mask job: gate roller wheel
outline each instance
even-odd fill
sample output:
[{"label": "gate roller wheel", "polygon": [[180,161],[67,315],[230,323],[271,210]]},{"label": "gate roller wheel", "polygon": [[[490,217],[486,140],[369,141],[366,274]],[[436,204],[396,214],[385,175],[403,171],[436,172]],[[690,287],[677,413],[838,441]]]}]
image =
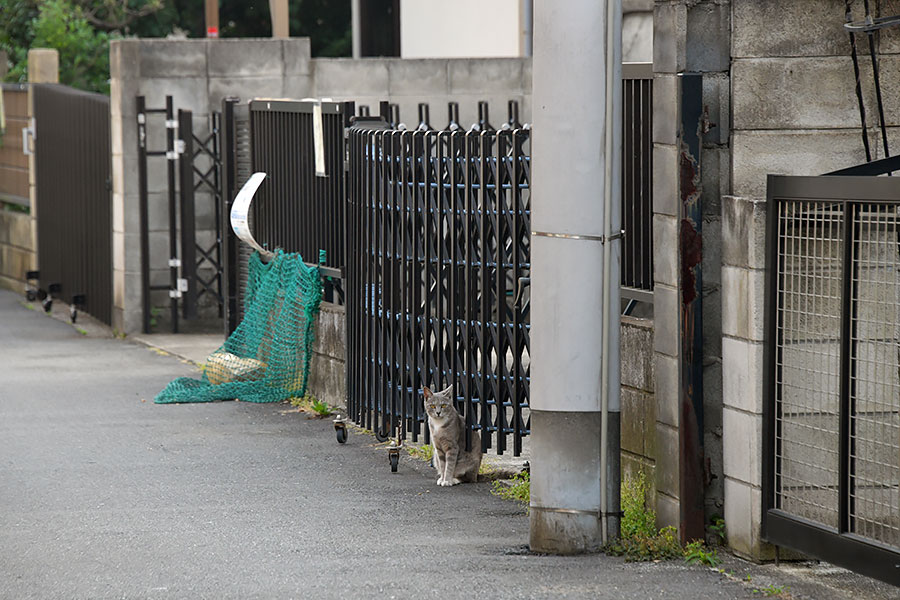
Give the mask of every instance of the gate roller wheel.
[{"label": "gate roller wheel", "polygon": [[345,428],[336,428],[336,438],[338,443],[342,444],[346,443],[347,439],[347,434]]},{"label": "gate roller wheel", "polygon": [[395,474],[398,470],[399,458],[399,454],[391,454],[390,457],[391,472]]}]

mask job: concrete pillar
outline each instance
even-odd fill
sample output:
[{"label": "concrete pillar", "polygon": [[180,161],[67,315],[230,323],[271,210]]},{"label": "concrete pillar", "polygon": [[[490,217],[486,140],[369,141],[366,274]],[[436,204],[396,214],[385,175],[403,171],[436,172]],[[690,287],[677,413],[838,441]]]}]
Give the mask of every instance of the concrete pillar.
[{"label": "concrete pillar", "polygon": [[[619,303],[619,243],[604,237],[619,228],[621,85],[621,0],[556,2],[541,0],[534,3],[533,114],[534,120],[532,234],[532,391],[531,548],[536,551],[568,554],[595,550],[602,545],[601,508],[601,445],[604,360],[608,360],[607,399],[611,417],[606,428],[617,448],[607,454],[614,471],[607,476],[615,493],[606,511],[618,510],[619,365],[618,360]],[[606,320],[603,314],[604,280],[610,281]],[[605,356],[603,350],[604,324],[611,339]],[[604,262],[604,249],[614,254]],[[607,63],[614,69],[607,79]],[[611,212],[605,211],[604,201],[609,202]]]},{"label": "concrete pillar", "polygon": [[287,0],[269,0],[272,25],[272,38],[289,38],[289,13]]},{"label": "concrete pillar", "polygon": [[57,50],[53,49],[48,49],[38,48],[29,50],[27,56],[27,61],[28,81],[31,83],[59,83],[59,56]]}]

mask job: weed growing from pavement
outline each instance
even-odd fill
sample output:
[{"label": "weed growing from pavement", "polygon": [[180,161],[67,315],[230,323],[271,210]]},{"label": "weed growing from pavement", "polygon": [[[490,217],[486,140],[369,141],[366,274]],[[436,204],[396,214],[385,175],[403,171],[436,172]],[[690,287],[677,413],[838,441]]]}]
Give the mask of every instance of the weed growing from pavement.
[{"label": "weed growing from pavement", "polygon": [[620,526],[620,538],[605,548],[610,555],[625,556],[626,561],[649,561],[673,559],[683,555],[674,527],[666,527],[660,530],[656,528],[656,514],[647,504],[648,487],[645,473],[641,470],[637,477],[626,477],[622,483],[621,492],[621,501],[623,516]]},{"label": "weed growing from pavement", "polygon": [[512,500],[528,506],[530,502],[530,471],[522,471],[514,476],[512,480],[506,481],[498,480],[493,482],[491,493],[494,495],[507,500]]},{"label": "weed growing from pavement", "polygon": [[696,540],[687,544],[684,549],[684,555],[685,561],[689,564],[700,564],[715,567],[721,562],[715,549],[709,549],[702,540]]},{"label": "weed growing from pavement", "polygon": [[405,447],[410,456],[417,458],[427,463],[431,463],[433,458],[433,447],[429,444],[425,444],[420,446],[415,446],[409,445]]},{"label": "weed growing from pavement", "polygon": [[302,412],[308,412],[315,413],[316,416],[322,418],[332,415],[335,410],[325,402],[319,400],[312,394],[308,392],[301,398],[291,398],[290,402],[292,406],[296,407]]},{"label": "weed growing from pavement", "polygon": [[713,534],[716,545],[725,546],[727,539],[726,527],[724,519],[718,515],[714,515],[711,519],[711,523],[709,527],[710,532]]},{"label": "weed growing from pavement", "polygon": [[766,597],[770,597],[779,598],[783,600],[788,600],[793,597],[789,594],[790,586],[778,586],[773,584],[761,589],[753,589],[754,593],[761,593]]}]

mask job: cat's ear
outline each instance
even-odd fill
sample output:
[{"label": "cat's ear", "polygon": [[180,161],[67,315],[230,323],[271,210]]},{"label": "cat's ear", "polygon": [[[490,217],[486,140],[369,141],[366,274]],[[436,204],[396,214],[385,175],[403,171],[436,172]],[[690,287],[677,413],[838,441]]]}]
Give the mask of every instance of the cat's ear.
[{"label": "cat's ear", "polygon": [[432,397],[433,396],[433,392],[432,391],[429,387],[425,386],[423,389],[423,395],[426,400]]},{"label": "cat's ear", "polygon": [[453,393],[453,384],[451,384],[445,389],[440,392],[440,395],[448,397],[449,399],[453,399],[454,398]]}]

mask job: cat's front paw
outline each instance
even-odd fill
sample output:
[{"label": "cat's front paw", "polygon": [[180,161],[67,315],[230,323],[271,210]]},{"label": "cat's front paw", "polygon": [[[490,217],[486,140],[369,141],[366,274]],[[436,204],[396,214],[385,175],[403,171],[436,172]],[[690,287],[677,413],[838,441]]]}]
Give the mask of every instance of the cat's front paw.
[{"label": "cat's front paw", "polygon": [[444,485],[444,479],[443,477],[439,477],[437,480],[437,485],[442,486]]},{"label": "cat's front paw", "polygon": [[453,478],[449,480],[445,480],[446,484],[446,485],[451,486],[461,483],[460,479],[453,477],[455,478]]}]

